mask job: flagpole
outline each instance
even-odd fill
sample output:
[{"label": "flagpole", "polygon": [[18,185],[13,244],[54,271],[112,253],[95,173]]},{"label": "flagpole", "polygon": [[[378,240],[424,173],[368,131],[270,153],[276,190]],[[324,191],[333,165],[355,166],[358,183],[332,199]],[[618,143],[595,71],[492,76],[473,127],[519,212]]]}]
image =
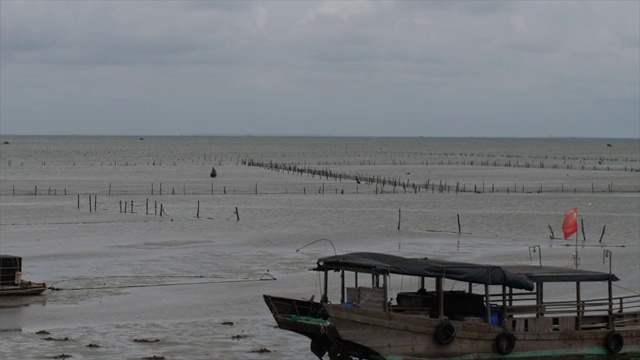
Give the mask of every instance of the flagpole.
[{"label": "flagpole", "polygon": [[579,231],[576,231],[575,251],[575,257],[574,261],[575,265],[575,269],[578,269],[579,258],[578,255],[578,235]]}]

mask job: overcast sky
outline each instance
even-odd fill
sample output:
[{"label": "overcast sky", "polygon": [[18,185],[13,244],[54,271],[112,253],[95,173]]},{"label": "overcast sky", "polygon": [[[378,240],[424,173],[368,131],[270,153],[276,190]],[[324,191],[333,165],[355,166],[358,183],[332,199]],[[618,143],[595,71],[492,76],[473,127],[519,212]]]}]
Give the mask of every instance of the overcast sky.
[{"label": "overcast sky", "polygon": [[540,1],[465,2],[461,1],[340,1],[334,2],[288,1],[0,1],[0,134],[197,135],[331,135],[342,136],[611,137],[640,138],[640,1]]}]

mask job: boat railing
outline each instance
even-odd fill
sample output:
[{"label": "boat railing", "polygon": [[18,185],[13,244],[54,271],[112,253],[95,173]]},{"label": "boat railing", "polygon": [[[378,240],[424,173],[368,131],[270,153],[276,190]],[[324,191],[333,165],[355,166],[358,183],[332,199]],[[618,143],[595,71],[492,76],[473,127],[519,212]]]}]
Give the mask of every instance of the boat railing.
[{"label": "boat railing", "polygon": [[[558,331],[577,329],[583,330],[629,326],[640,326],[640,294],[613,298],[610,304],[608,299],[591,299],[578,302],[574,301],[562,301],[546,302],[542,304],[530,303],[521,303],[505,307],[504,312],[506,324],[509,328],[540,330],[541,326],[535,326],[531,324],[540,325]],[[537,318],[546,318],[550,320],[532,320]]]}]

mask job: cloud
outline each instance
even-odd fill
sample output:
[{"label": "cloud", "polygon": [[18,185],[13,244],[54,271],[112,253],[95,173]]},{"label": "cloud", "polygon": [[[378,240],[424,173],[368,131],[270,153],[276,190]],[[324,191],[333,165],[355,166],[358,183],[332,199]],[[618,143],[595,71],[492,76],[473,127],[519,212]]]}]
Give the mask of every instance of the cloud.
[{"label": "cloud", "polygon": [[[550,127],[562,126],[562,118],[571,117],[582,124],[577,135],[575,127],[562,127],[559,132],[573,136],[628,136],[640,130],[640,26],[638,2],[346,1],[306,2],[255,1],[28,1],[0,1],[0,117],[2,133],[42,132],[53,133],[106,131],[114,113],[128,126],[168,134],[199,131],[184,129],[184,125],[237,134],[249,131],[289,134],[332,133],[336,135],[419,135],[524,136],[547,135]],[[604,116],[611,123],[602,133],[598,124]],[[174,121],[187,113],[191,118]]]}]

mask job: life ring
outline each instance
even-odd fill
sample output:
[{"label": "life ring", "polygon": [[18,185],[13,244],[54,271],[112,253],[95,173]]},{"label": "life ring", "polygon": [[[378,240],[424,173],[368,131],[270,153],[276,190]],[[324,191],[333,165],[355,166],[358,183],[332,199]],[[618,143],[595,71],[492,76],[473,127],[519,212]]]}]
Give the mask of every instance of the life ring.
[{"label": "life ring", "polygon": [[608,351],[613,354],[618,353],[623,348],[624,344],[624,340],[621,334],[617,332],[613,331],[612,331],[606,336],[605,341],[605,346]]},{"label": "life ring", "polygon": [[435,339],[438,343],[443,345],[447,345],[451,343],[455,337],[456,333],[455,327],[448,321],[444,321],[440,324],[439,324],[434,334]]},{"label": "life ring", "polygon": [[498,353],[505,355],[511,353],[514,348],[516,340],[514,335],[507,332],[503,332],[497,336],[495,342]]}]

